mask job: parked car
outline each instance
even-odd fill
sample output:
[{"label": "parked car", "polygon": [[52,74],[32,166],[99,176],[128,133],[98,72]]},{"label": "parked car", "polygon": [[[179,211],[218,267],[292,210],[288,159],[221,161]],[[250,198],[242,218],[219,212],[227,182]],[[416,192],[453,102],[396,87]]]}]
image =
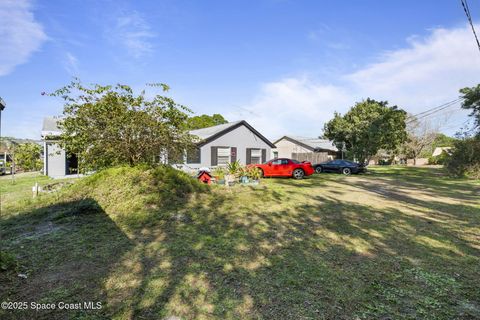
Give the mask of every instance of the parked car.
[{"label": "parked car", "polygon": [[296,160],[284,158],[277,158],[279,159],[274,159],[262,164],[252,164],[251,166],[257,167],[262,170],[262,176],[267,177],[292,177],[296,179],[301,179],[306,176],[312,175],[315,171],[310,162],[300,162]]},{"label": "parked car", "polygon": [[316,173],[329,172],[333,172],[342,173],[346,175],[359,173],[366,172],[366,165],[351,161],[338,159],[313,165]]}]

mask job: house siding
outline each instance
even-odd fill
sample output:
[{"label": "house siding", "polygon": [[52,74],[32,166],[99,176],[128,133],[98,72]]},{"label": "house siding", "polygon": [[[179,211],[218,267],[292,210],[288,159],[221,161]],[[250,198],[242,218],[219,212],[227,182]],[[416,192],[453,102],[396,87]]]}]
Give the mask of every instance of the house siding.
[{"label": "house siding", "polygon": [[46,142],[45,144],[46,148],[45,153],[45,157],[47,160],[45,166],[45,174],[51,177],[60,177],[66,175],[66,155],[65,150],[60,147],[57,143],[51,142]]},{"label": "house siding", "polygon": [[197,164],[188,164],[188,168],[197,169],[203,167],[211,167],[215,161],[212,164],[212,148],[219,147],[232,147],[236,148],[235,152],[237,161],[244,165],[247,163],[247,148],[260,149],[266,149],[266,160],[270,160],[271,151],[271,147],[264,141],[245,126],[243,125],[235,129],[206,144],[201,147],[201,163]]},{"label": "house siding", "polygon": [[292,158],[292,153],[304,153],[313,152],[313,151],[290,141],[285,139],[282,139],[276,143],[276,147],[275,151],[279,152],[278,153],[278,157],[281,158]]}]

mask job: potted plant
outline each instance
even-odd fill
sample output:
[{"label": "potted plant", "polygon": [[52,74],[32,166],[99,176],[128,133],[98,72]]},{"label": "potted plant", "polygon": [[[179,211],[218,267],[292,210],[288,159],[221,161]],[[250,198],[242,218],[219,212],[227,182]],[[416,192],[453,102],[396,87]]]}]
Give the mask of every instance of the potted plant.
[{"label": "potted plant", "polygon": [[249,182],[248,171],[249,169],[246,167],[241,167],[238,174],[240,183],[247,183]]},{"label": "potted plant", "polygon": [[219,184],[225,184],[225,169],[222,167],[216,167],[213,171],[213,175],[218,185]]},{"label": "potted plant", "polygon": [[227,164],[227,171],[228,175],[225,176],[225,179],[226,183],[231,184],[233,184],[239,175],[241,171],[242,166],[238,160],[235,161]]},{"label": "potted plant", "polygon": [[247,172],[247,176],[251,179],[253,184],[258,184],[261,177],[262,177],[262,173],[260,169],[256,167],[249,167]]}]

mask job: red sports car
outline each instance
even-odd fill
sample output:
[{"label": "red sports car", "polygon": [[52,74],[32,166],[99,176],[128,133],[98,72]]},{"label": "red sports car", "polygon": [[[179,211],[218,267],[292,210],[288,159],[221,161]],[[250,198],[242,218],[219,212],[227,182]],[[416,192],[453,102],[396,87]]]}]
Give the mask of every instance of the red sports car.
[{"label": "red sports car", "polygon": [[312,175],[315,171],[310,162],[300,162],[296,160],[283,158],[271,160],[263,164],[257,164],[251,165],[261,169],[264,177],[278,177],[282,176],[287,177],[292,177],[296,179],[301,179],[305,176]]}]

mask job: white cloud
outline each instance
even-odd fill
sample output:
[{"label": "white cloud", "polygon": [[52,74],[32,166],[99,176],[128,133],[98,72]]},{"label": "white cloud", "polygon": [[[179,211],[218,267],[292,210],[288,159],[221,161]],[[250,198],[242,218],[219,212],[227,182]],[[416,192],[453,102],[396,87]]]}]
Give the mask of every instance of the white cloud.
[{"label": "white cloud", "polygon": [[[334,111],[345,112],[357,101],[369,97],[379,100],[387,100],[392,104],[396,104],[408,111],[415,114],[458,97],[458,89],[467,86],[472,86],[480,82],[478,76],[480,72],[480,56],[469,27],[450,29],[433,29],[426,38],[413,37],[408,38],[408,48],[387,52],[380,56],[376,62],[349,74],[340,75],[335,80],[343,85],[330,85],[318,82],[304,75],[297,78],[289,78],[264,84],[252,102],[227,115],[232,120],[243,118],[260,128],[269,138],[275,138],[285,134],[291,134],[309,136],[317,136],[321,134],[324,123],[332,118]],[[466,119],[466,111],[457,111],[453,114],[449,114],[446,123],[450,133],[456,132],[455,123],[463,123]]]},{"label": "white cloud", "polygon": [[134,11],[124,14],[116,18],[115,27],[113,30],[109,30],[107,37],[113,36],[113,40],[118,42],[127,50],[128,54],[137,59],[152,53],[153,49],[152,43],[149,41],[156,36],[155,35],[148,24],[137,11]]},{"label": "white cloud", "polygon": [[242,118],[246,119],[255,127],[261,128],[262,132],[272,139],[285,134],[297,134],[310,133],[306,135],[321,134],[322,120],[330,118],[334,111],[342,108],[350,103],[347,92],[342,88],[334,86],[321,84],[312,83],[306,76],[300,78],[291,78],[263,85],[260,93],[256,99],[248,106],[242,107],[226,115],[227,119],[235,119]]},{"label": "white cloud", "polygon": [[72,53],[68,52],[66,52],[64,62],[63,60],[63,65],[65,69],[70,75],[74,76],[78,76],[79,69],[78,64],[79,63],[77,58]]},{"label": "white cloud", "polygon": [[0,76],[6,75],[13,71],[16,66],[27,62],[33,52],[39,49],[42,44],[47,38],[44,32],[42,25],[35,20],[32,10],[30,1],[26,0],[1,0],[0,6]]}]

